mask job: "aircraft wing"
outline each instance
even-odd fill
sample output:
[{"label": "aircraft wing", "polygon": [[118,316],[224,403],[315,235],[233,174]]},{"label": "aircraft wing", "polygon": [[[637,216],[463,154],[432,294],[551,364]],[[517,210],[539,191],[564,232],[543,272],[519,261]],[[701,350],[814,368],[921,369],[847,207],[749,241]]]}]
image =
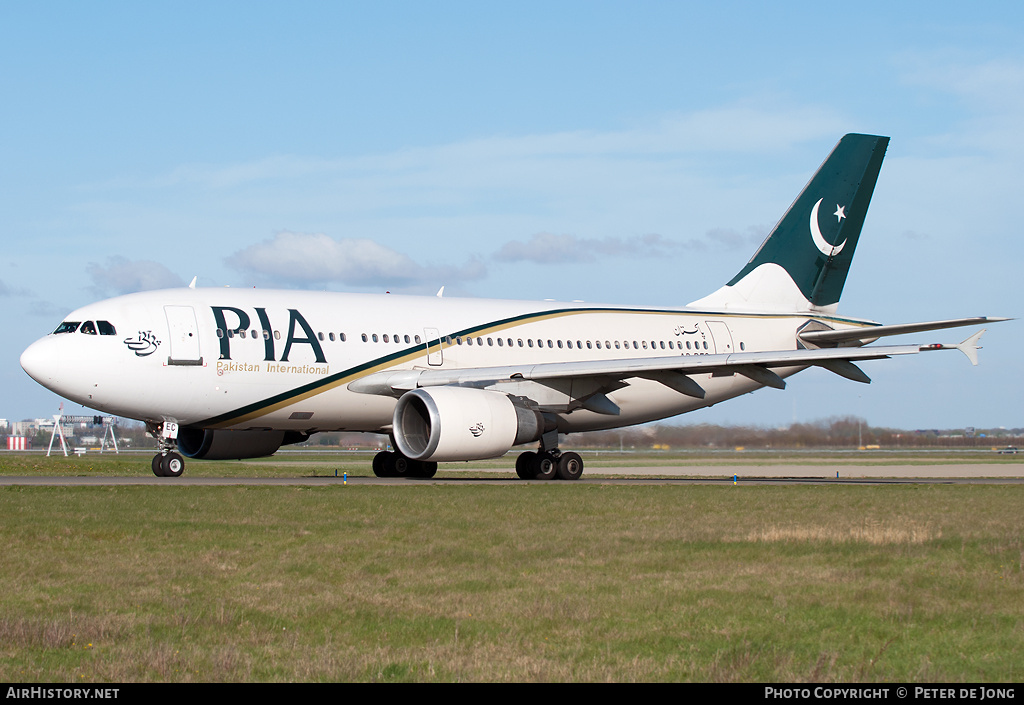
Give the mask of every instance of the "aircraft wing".
[{"label": "aircraft wing", "polygon": [[[871,380],[855,365],[855,361],[879,359],[941,349],[959,349],[977,365],[977,340],[986,331],[982,330],[958,345],[914,345],[855,347],[680,356],[546,363],[444,370],[424,369],[381,371],[352,382],[347,387],[354,392],[399,397],[407,391],[421,387],[454,386],[485,388],[500,388],[525,382],[533,382],[548,385],[569,380],[592,380],[594,396],[621,387],[624,380],[637,377],[655,380],[679,392],[695,398],[705,398],[704,390],[687,375],[706,373],[723,375],[740,374],[763,385],[783,389],[786,383],[772,368],[819,366],[851,380],[867,383]],[[598,399],[592,410],[608,409],[605,413],[617,413]]]}]

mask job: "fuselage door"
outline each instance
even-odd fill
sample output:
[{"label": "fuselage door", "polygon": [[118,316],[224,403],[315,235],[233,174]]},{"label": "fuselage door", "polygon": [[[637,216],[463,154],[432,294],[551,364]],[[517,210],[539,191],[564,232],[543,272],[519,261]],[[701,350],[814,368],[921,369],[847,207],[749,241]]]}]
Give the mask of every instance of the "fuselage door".
[{"label": "fuselage door", "polygon": [[201,355],[199,339],[199,332],[194,310],[191,306],[164,306],[169,332],[169,350],[167,365],[201,366],[203,362]]},{"label": "fuselage door", "polygon": [[439,366],[443,365],[443,355],[439,330],[435,328],[424,328],[427,348],[427,359],[428,365],[435,366]]},{"label": "fuselage door", "polygon": [[734,352],[732,336],[726,323],[722,321],[706,321],[711,334],[715,348],[715,352],[719,354],[728,354]]}]

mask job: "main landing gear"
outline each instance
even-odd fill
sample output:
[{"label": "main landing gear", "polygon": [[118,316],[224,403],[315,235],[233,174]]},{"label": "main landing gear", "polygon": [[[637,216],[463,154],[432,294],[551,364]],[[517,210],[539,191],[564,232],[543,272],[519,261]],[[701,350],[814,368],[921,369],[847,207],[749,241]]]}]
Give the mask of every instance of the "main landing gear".
[{"label": "main landing gear", "polygon": [[555,448],[548,450],[540,450],[536,452],[526,452],[519,455],[516,461],[516,472],[521,479],[550,480],[557,478],[564,480],[578,480],[583,472],[584,465],[581,456],[574,452],[562,452]]},{"label": "main landing gear", "polygon": [[383,451],[376,454],[373,459],[373,472],[378,477],[403,477],[432,478],[437,472],[437,462],[419,461],[410,459],[395,451]]}]

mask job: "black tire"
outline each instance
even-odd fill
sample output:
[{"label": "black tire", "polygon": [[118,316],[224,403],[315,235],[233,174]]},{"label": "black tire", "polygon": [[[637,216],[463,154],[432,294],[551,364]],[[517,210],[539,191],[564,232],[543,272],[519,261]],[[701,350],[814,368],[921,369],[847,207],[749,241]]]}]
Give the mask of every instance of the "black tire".
[{"label": "black tire", "polygon": [[583,472],[583,462],[581,457],[577,454],[573,452],[567,452],[561,454],[558,460],[558,468],[557,473],[559,478],[563,480],[572,481],[578,480],[581,476]]},{"label": "black tire", "polygon": [[415,476],[428,479],[434,477],[436,474],[438,465],[436,462],[426,461],[415,461],[416,469]]},{"label": "black tire", "polygon": [[541,480],[551,480],[555,478],[558,470],[558,460],[548,451],[543,453],[538,453],[534,460],[533,465],[535,472],[534,479]]},{"label": "black tire", "polygon": [[413,475],[413,461],[396,452],[390,452],[385,460],[384,464],[388,472],[390,477],[408,477]]},{"label": "black tire", "polygon": [[535,460],[538,453],[532,452],[524,452],[517,457],[516,464],[516,472],[519,478],[526,480],[531,480],[536,478]]},{"label": "black tire", "polygon": [[375,454],[372,463],[372,468],[375,476],[382,478],[385,477],[389,477],[387,466],[385,460],[388,452],[382,451]]},{"label": "black tire", "polygon": [[152,463],[152,470],[154,474],[159,477],[164,477],[164,473],[162,464],[164,457],[161,453],[154,456]]},{"label": "black tire", "polygon": [[161,467],[164,477],[180,477],[183,473],[185,468],[185,464],[183,456],[176,452],[170,452],[162,456]]}]

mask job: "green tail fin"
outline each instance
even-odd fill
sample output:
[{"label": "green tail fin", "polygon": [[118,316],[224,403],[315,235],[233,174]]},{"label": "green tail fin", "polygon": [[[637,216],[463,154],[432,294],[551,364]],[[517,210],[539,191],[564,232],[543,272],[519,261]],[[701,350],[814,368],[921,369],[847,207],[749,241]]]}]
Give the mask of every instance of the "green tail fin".
[{"label": "green tail fin", "polygon": [[[725,287],[692,305],[723,305],[727,307],[745,307],[834,309],[841,295],[888,143],[889,137],[849,134],[842,138],[748,263]],[[799,294],[789,284],[786,279],[791,280]],[[789,277],[780,276],[779,268]]]}]

